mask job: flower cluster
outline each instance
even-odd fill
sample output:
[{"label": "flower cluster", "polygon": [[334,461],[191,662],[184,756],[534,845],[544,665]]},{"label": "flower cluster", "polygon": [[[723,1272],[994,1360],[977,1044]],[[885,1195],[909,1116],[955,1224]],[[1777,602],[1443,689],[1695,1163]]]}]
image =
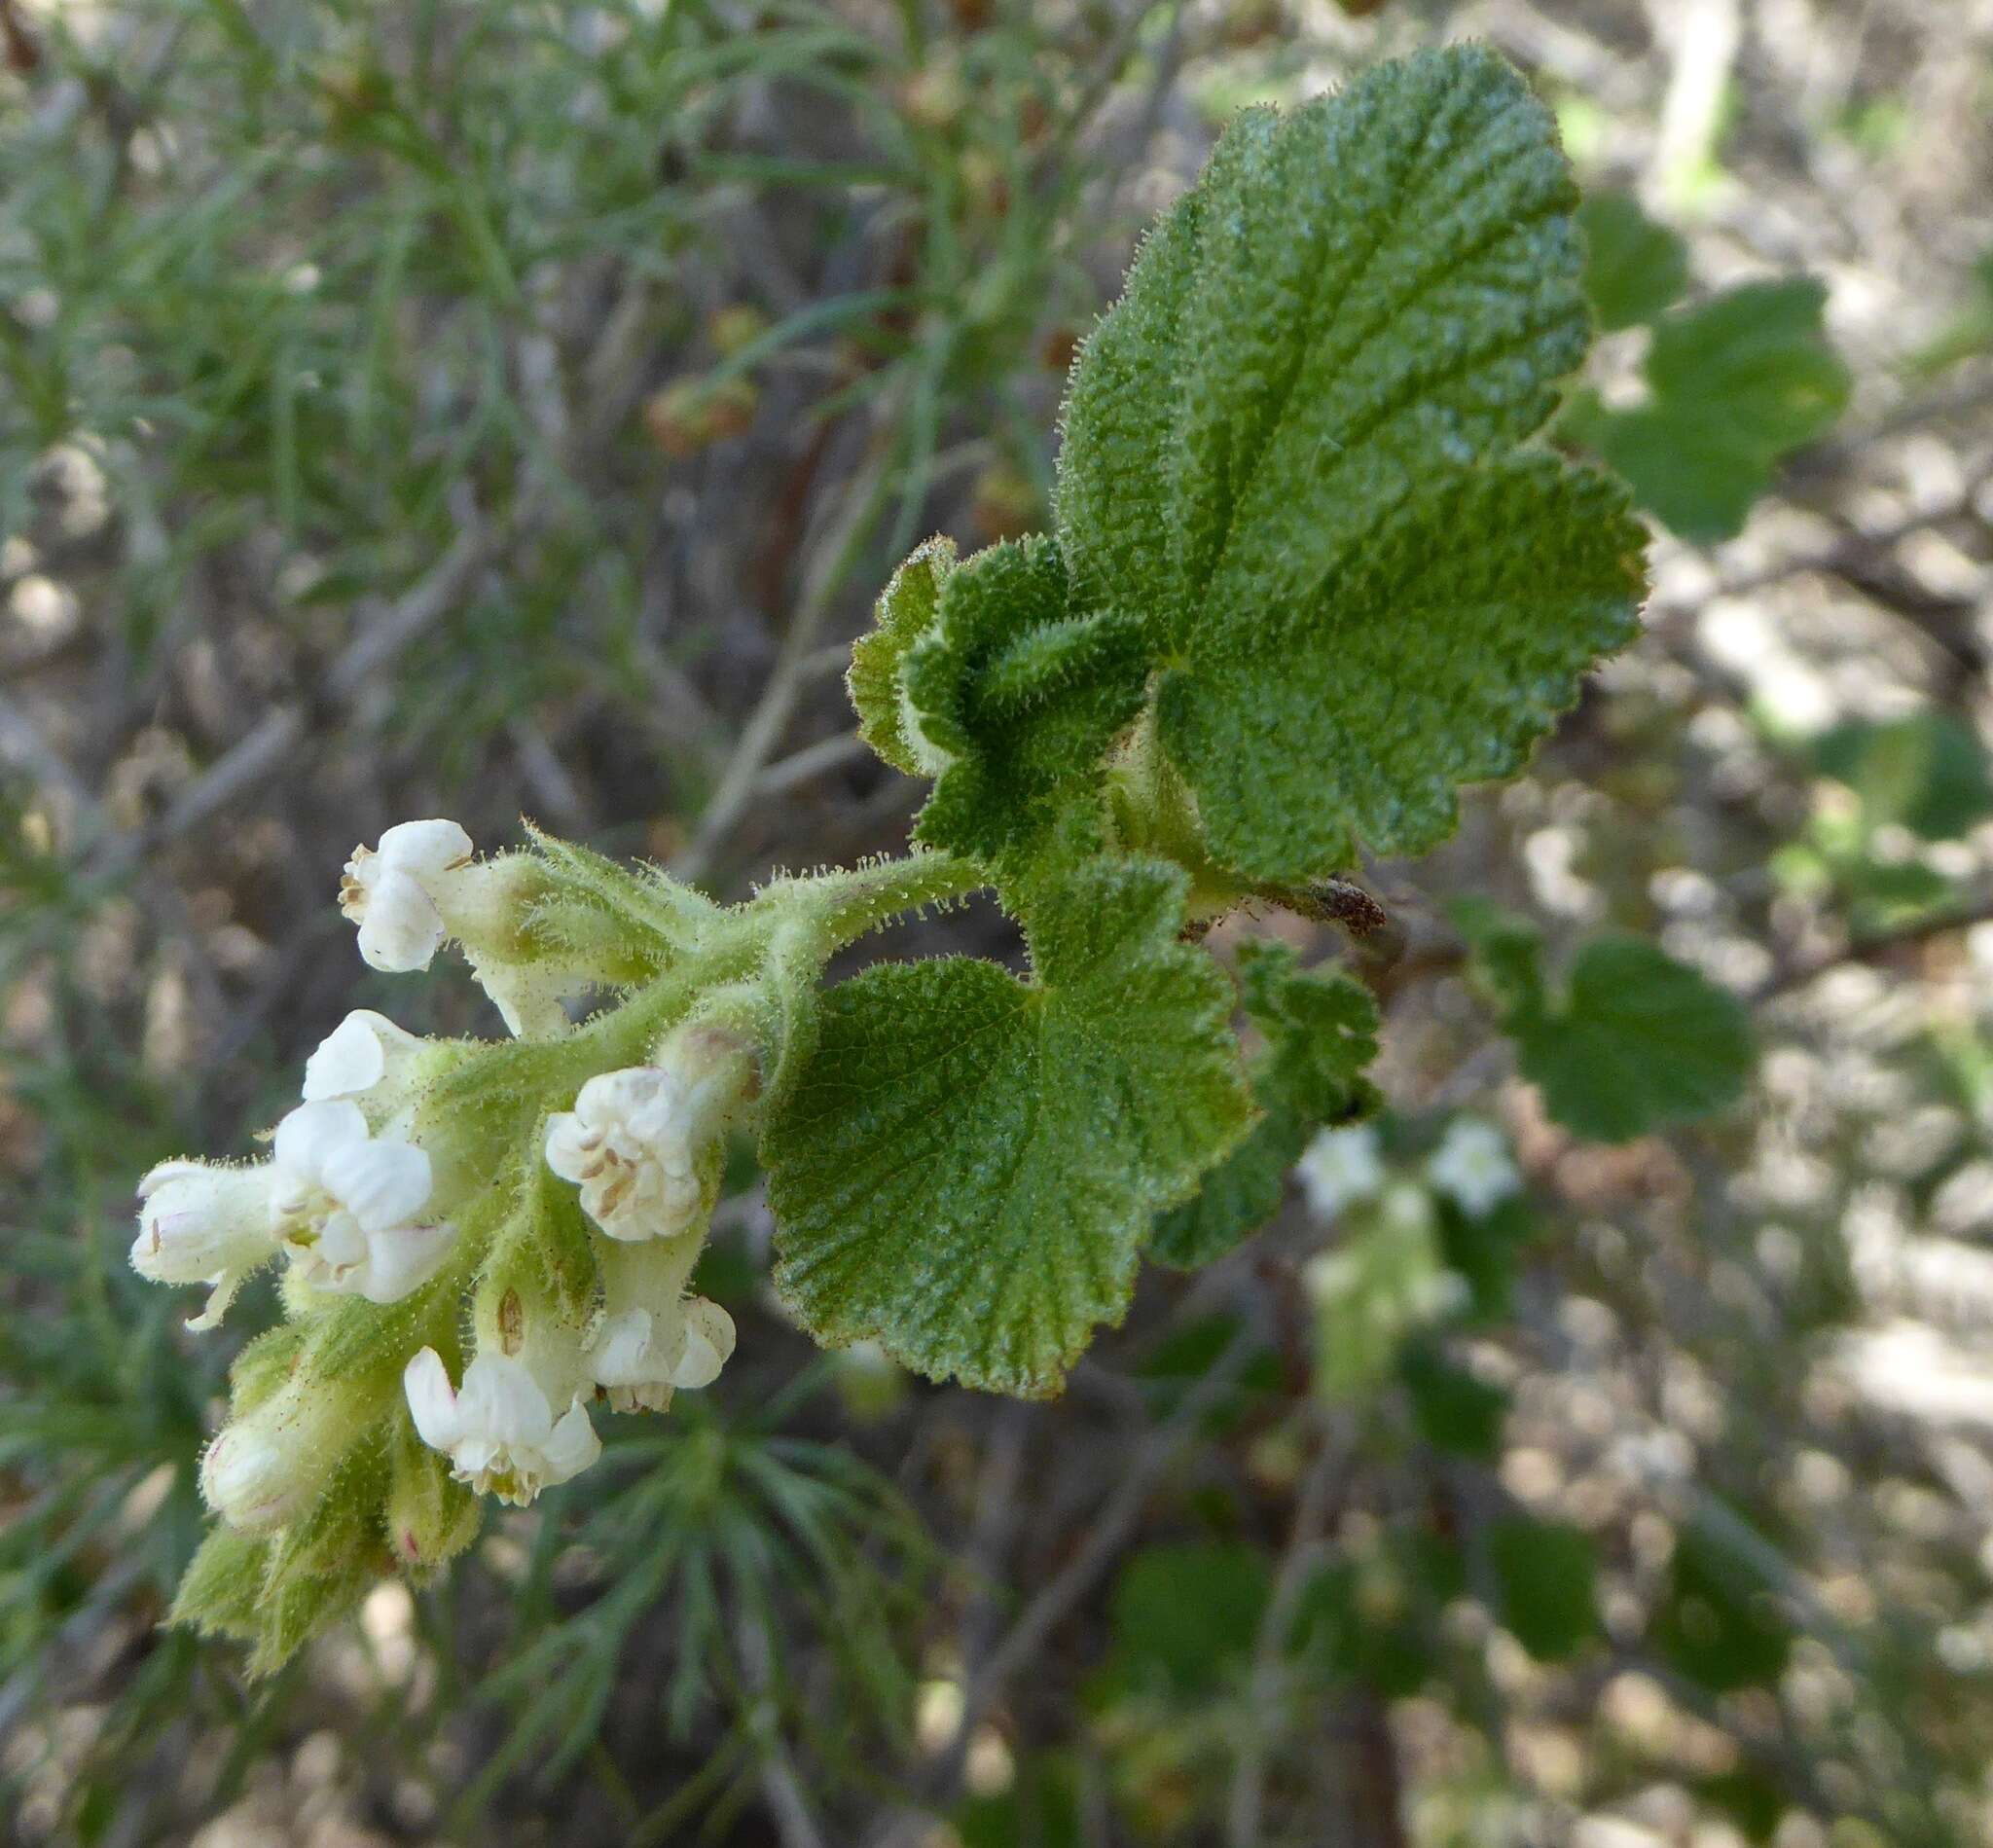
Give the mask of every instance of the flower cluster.
[{"label": "flower cluster", "polygon": [[[295,1524],[376,1453],[404,1459],[387,1503],[398,1552],[412,1565],[465,1542],[469,1531],[437,1511],[467,1491],[519,1506],[587,1468],[601,1452],[590,1409],[665,1410],[674,1392],[710,1386],[733,1352],[736,1330],[724,1309],[687,1293],[717,1192],[721,1133],[753,1088],[756,1062],[743,1036],[707,1022],[667,1018],[634,1045],[639,1060],[593,1070],[624,1043],[571,1028],[564,1000],[604,977],[538,924],[549,877],[543,861],[519,853],[480,860],[459,825],[439,818],[397,825],[347,861],[338,897],[370,968],[418,971],[453,941],[516,1037],[560,1043],[560,1057],[531,1066],[538,1084],[499,1126],[454,1077],[499,1053],[492,1044],[420,1038],[369,1009],[351,1012],[306,1062],[301,1102],[275,1124],[265,1159],[236,1164],[172,1159],[144,1177],[131,1264],[149,1280],[208,1288],[193,1329],[214,1328],[245,1280],[278,1264],[290,1326],[244,1351],[233,1417],[202,1458],[202,1492],[236,1533],[269,1536]],[[460,1305],[468,1288],[474,1340],[460,1339]],[[267,1368],[258,1358],[280,1335],[292,1344]],[[371,1322],[343,1297],[396,1312]],[[432,1478],[406,1467],[406,1457],[431,1457]]]}]

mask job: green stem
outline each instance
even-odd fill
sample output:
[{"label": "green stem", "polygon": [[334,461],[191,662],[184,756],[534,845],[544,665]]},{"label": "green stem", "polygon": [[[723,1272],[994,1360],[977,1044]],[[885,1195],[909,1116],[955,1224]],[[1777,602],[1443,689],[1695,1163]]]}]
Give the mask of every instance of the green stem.
[{"label": "green stem", "polygon": [[842,948],[899,916],[924,906],[962,896],[990,884],[988,876],[978,864],[948,852],[916,852],[905,858],[779,884],[767,894],[779,905],[806,916],[824,933],[829,949]]}]

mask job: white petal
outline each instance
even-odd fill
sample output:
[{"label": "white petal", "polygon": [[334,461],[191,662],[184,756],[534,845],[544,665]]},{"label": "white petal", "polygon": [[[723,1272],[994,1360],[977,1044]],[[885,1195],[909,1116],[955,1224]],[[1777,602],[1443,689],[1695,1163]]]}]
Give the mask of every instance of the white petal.
[{"label": "white petal", "polygon": [[397,1053],[419,1046],[419,1039],[374,1010],[354,1010],[323,1040],[306,1064],[303,1095],[307,1102],[352,1096],[371,1090],[385,1074],[391,1050]]},{"label": "white petal", "polygon": [[407,1142],[375,1140],[343,1150],[326,1171],[326,1188],[347,1208],[363,1230],[372,1233],[411,1224],[429,1199],[432,1185],[431,1162],[427,1152]]},{"label": "white petal", "polygon": [[416,1430],[424,1443],[440,1451],[453,1453],[464,1435],[457,1399],[441,1358],[433,1348],[424,1348],[409,1361],[404,1373],[404,1391]]},{"label": "white petal", "polygon": [[633,1309],[606,1318],[589,1350],[588,1362],[591,1377],[601,1386],[634,1385],[664,1377],[653,1357],[653,1320],[648,1310]]},{"label": "white petal", "polygon": [[477,1355],[466,1370],[458,1403],[465,1431],[511,1447],[539,1447],[545,1442],[553,1423],[552,1409],[543,1391],[522,1360],[488,1352]]},{"label": "white petal", "polygon": [[275,1164],[289,1176],[316,1184],[323,1184],[329,1169],[352,1144],[364,1144],[370,1136],[365,1117],[357,1105],[348,1101],[313,1101],[292,1110],[276,1126],[273,1150]]},{"label": "white petal", "polygon": [[572,1112],[559,1112],[548,1119],[544,1157],[551,1171],[563,1179],[578,1182],[584,1178],[583,1169],[593,1149],[584,1145],[589,1133],[578,1115]]},{"label": "white petal", "polygon": [[670,1074],[655,1067],[633,1067],[598,1074],[584,1083],[576,1100],[575,1112],[592,1127],[607,1127],[618,1124],[653,1105],[671,1089]]},{"label": "white petal", "polygon": [[171,1158],[157,1165],[141,1178],[136,1190],[139,1198],[143,1200],[160,1187],[172,1180],[215,1173],[214,1165],[197,1159],[181,1157]]},{"label": "white petal", "polygon": [[210,1280],[210,1293],[199,1315],[187,1320],[184,1325],[190,1332],[205,1332],[219,1325],[241,1286],[252,1272],[253,1267],[242,1267],[223,1271]]},{"label": "white petal", "polygon": [[423,875],[433,875],[468,862],[474,855],[474,844],[462,826],[449,819],[434,818],[401,823],[387,829],[381,836],[377,849],[383,867]]},{"label": "white petal", "polygon": [[730,1315],[720,1306],[703,1298],[693,1298],[685,1307],[685,1348],[670,1377],[673,1386],[687,1390],[698,1390],[713,1383],[736,1348],[737,1332]]},{"label": "white petal", "polygon": [[402,1227],[372,1233],[368,1238],[369,1258],[355,1278],[355,1291],[376,1304],[389,1304],[403,1299],[436,1272],[454,1240],[455,1228],[452,1223],[423,1227]]},{"label": "white petal", "polygon": [[599,1457],[601,1445],[582,1401],[577,1397],[554,1428],[541,1448],[547,1470],[546,1481],[550,1486],[567,1481],[590,1466]]},{"label": "white petal", "polygon": [[434,900],[412,873],[392,868],[383,872],[369,894],[357,935],[360,954],[369,966],[382,972],[411,972],[426,968],[448,934]]}]

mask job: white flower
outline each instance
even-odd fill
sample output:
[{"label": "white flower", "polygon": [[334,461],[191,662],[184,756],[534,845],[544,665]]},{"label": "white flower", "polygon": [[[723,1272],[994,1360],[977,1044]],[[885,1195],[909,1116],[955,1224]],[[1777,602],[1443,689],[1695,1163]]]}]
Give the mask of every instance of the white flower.
[{"label": "white flower", "polygon": [[512,1505],[526,1505],[544,1488],[565,1482],[595,1462],[601,1448],[579,1394],[557,1422],[547,1393],[524,1360],[495,1353],[480,1353],[466,1367],[460,1392],[453,1389],[442,1359],[433,1348],[424,1348],[409,1362],[404,1375],[405,1392],[417,1431],[426,1444],[450,1456],[454,1477]]},{"label": "white flower", "polygon": [[437,900],[438,888],[446,876],[471,864],[474,850],[469,835],[456,823],[443,818],[401,823],[383,832],[377,851],[358,846],[344,867],[340,892],[342,914],[358,924],[359,952],[370,966],[387,973],[424,969],[450,933]]},{"label": "white flower", "polygon": [[1510,1155],[1506,1140],[1495,1126],[1477,1119],[1463,1117],[1453,1121],[1427,1165],[1427,1175],[1434,1188],[1453,1199],[1468,1214],[1479,1218],[1521,1188],[1521,1177]]},{"label": "white flower", "polygon": [[143,1277],[170,1285],[208,1284],[211,1293],[203,1312],[188,1325],[202,1330],[215,1326],[243,1281],[275,1253],[276,1245],[271,1224],[272,1171],[268,1166],[229,1167],[177,1158],[155,1167],[139,1181],[139,1231],[130,1250],[130,1262]]},{"label": "white flower", "polygon": [[351,1011],[307,1061],[302,1094],[307,1103],[357,1097],[370,1093],[387,1079],[391,1070],[420,1049],[424,1042],[380,1013],[365,1009]]},{"label": "white flower", "polygon": [[635,1307],[605,1317],[583,1359],[591,1378],[605,1391],[612,1409],[621,1412],[667,1409],[675,1390],[698,1390],[712,1384],[737,1346],[734,1321],[721,1306],[695,1296],[652,1308]]},{"label": "white flower", "polygon": [[361,1109],[348,1100],[308,1102],[288,1114],[275,1129],[269,1210],[277,1235],[302,1280],[318,1288],[361,1295],[380,1304],[400,1300],[435,1272],[454,1235],[452,1224],[419,1222],[433,1185],[428,1153],[407,1142],[372,1137]]},{"label": "white flower", "polygon": [[664,1067],[634,1067],[598,1075],[583,1085],[572,1110],[550,1117],[545,1143],[546,1162],[557,1176],[580,1184],[584,1211],[612,1238],[628,1241],[677,1236],[697,1224],[705,1209],[705,1188],[696,1160],[707,1127],[702,1085],[688,1084]]},{"label": "white flower", "polygon": [[1322,1218],[1332,1218],[1348,1207],[1375,1196],[1385,1184],[1387,1174],[1376,1130],[1370,1125],[1323,1132],[1315,1138],[1301,1157],[1296,1169],[1312,1210]]}]

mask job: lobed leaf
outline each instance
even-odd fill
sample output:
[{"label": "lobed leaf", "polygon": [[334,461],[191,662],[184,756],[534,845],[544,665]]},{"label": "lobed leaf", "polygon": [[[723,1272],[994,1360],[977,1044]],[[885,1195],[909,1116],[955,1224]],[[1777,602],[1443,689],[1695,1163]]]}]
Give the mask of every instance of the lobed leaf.
[{"label": "lobed leaf", "polygon": [[1283,1202],[1286,1177],[1317,1128],[1350,1121],[1373,1107],[1376,1094],[1359,1074],[1376,1055],[1377,1011],[1366,990],[1339,970],[1301,970],[1292,948],[1269,941],[1241,946],[1241,974],[1246,1009],[1268,1042],[1251,1070],[1252,1096],[1262,1114],[1244,1140],[1206,1176],[1195,1197],[1157,1218],[1150,1254],[1175,1268],[1199,1268],[1224,1254],[1272,1217]]},{"label": "lobed leaf", "polygon": [[1097,1325],[1123,1314],[1152,1214],[1182,1196],[1247,1131],[1252,1110],[1233,1051],[1226,982],[1206,955],[1176,942],[1185,891],[1181,873],[1150,861],[1101,861],[1041,889],[1028,928],[1033,978],[1021,982],[990,962],[953,958],[871,968],[824,996],[815,1041],[794,1081],[772,1104],[762,1150],[779,1229],[777,1286],[809,1331],[831,1346],[877,1338],[895,1359],[927,1376],[1033,1396],[1052,1394]]},{"label": "lobed leaf", "polygon": [[909,775],[928,774],[931,766],[923,763],[915,743],[904,731],[899,669],[909,649],[928,632],[937,618],[943,586],[956,565],[954,542],[938,535],[920,546],[898,566],[875,607],[875,628],[855,642],[846,684],[859,719],[858,734],[884,760]]},{"label": "lobed leaf", "polygon": [[1649,218],[1631,195],[1608,192],[1585,198],[1576,218],[1586,245],[1584,287],[1602,332],[1613,333],[1649,321],[1679,300],[1689,284],[1688,248],[1678,233]]},{"label": "lobed leaf", "polygon": [[1656,325],[1645,371],[1649,400],[1631,409],[1606,409],[1592,393],[1574,399],[1563,428],[1625,478],[1640,504],[1682,537],[1700,543],[1735,535],[1786,454],[1830,430],[1846,404],[1850,383],[1846,368],[1826,340],[1821,318],[1827,291],[1814,279],[1799,277],[1736,286],[1695,308],[1671,313]]},{"label": "lobed leaf", "polygon": [[1515,1040],[1521,1073],[1539,1086],[1551,1118],[1579,1137],[1613,1143],[1719,1111],[1738,1100],[1755,1068],[1756,1055],[1748,1013],[1733,996],[1642,938],[1615,935],[1594,938],[1578,951],[1563,993],[1552,996],[1540,973],[1541,941],[1517,922],[1489,912],[1462,914],[1479,933],[1477,971],[1503,1012],[1503,1027]]},{"label": "lobed leaf", "polygon": [[1344,91],[1283,117],[1251,111],[1227,131],[1201,181],[1143,246],[1122,301],[1089,340],[1070,385],[1059,480],[1061,533],[1077,608],[1139,611],[1152,644],[1161,746],[1192,787],[1217,857],[1258,879],[1305,879],[1351,863],[1359,848],[1416,852],[1450,830],[1459,782],[1513,772],[1595,658],[1631,635],[1641,540],[1613,489],[1516,449],[1542,426],[1589,337],[1572,183],[1549,118],[1504,60],[1476,48],[1453,48],[1372,69]]},{"label": "lobed leaf", "polygon": [[938,780],[915,831],[919,841],[1016,868],[1032,864],[1055,842],[1075,855],[1099,851],[1103,840],[1097,768],[1113,739],[1140,709],[1145,676],[1140,625],[1126,615],[1071,613],[1064,561],[1054,540],[1038,537],[989,547],[948,576],[931,631],[907,653],[901,671],[905,722],[919,731],[916,752]]}]

